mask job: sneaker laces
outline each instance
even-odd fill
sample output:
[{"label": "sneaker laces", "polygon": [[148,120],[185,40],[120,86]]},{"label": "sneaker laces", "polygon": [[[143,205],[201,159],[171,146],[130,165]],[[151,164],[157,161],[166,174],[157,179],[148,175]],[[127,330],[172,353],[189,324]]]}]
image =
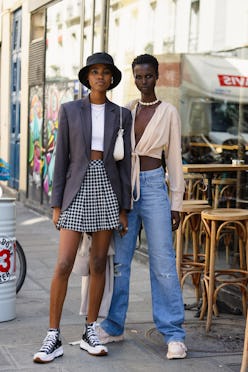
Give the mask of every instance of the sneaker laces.
[{"label": "sneaker laces", "polygon": [[187,351],[187,347],[186,346],[183,342],[177,341],[173,341],[169,343],[173,348],[173,345],[177,346],[181,348],[185,351]]},{"label": "sneaker laces", "polygon": [[96,333],[94,322],[91,326],[91,324],[86,325],[86,335],[91,345],[96,346],[101,345],[100,341]]},{"label": "sneaker laces", "polygon": [[58,333],[56,332],[48,332],[47,335],[43,341],[42,346],[40,350],[40,352],[44,352],[48,354],[53,350],[57,342],[58,338]]}]

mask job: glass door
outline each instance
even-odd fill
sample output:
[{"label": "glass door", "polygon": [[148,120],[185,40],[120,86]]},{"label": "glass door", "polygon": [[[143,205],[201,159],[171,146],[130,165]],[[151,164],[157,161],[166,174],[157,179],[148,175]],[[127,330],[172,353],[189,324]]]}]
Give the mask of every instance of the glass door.
[{"label": "glass door", "polygon": [[10,108],[11,112],[10,119],[11,117],[10,128],[11,131],[10,136],[10,176],[9,185],[17,190],[19,187],[19,169],[20,147],[20,110],[21,88],[21,16],[22,12],[20,8],[13,15],[12,41],[12,45],[11,76],[11,106]]}]

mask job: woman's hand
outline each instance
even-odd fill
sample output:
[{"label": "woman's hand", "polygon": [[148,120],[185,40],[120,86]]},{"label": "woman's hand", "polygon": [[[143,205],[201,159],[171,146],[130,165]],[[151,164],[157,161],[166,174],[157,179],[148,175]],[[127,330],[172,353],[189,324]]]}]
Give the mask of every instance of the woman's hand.
[{"label": "woman's hand", "polygon": [[119,232],[121,236],[121,237],[125,235],[128,231],[128,221],[127,214],[125,210],[121,210],[119,217],[120,225],[121,228],[120,228]]},{"label": "woman's hand", "polygon": [[57,207],[54,207],[53,210],[53,217],[52,219],[55,226],[57,228],[56,226],[58,222],[61,212],[61,208]]},{"label": "woman's hand", "polygon": [[180,222],[180,212],[176,211],[171,211],[171,217],[172,227],[172,231],[174,231],[178,229]]}]

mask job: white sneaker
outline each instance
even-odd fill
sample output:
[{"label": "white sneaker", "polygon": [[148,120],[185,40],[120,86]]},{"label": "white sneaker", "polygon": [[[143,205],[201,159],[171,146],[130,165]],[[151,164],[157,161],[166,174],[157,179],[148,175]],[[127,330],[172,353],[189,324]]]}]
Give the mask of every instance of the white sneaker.
[{"label": "white sneaker", "polygon": [[102,345],[97,335],[95,328],[95,322],[92,323],[89,323],[85,325],[85,331],[82,337],[82,339],[80,343],[80,348],[86,351],[90,354],[96,356],[108,355],[108,351],[107,347]]},{"label": "white sneaker", "polygon": [[167,360],[168,359],[181,359],[185,358],[187,354],[186,353],[187,349],[184,343],[182,342],[177,341],[173,341],[168,344]]},{"label": "white sneaker", "polygon": [[62,343],[60,339],[60,335],[58,331],[50,330],[49,330],[42,344],[42,346],[40,350],[34,355],[33,360],[34,362],[39,363],[47,363],[53,361],[54,359],[63,355],[63,350]]},{"label": "white sneaker", "polygon": [[101,328],[100,324],[96,324],[95,330],[99,339],[101,343],[101,344],[105,344],[115,342],[119,342],[124,340],[124,335],[122,334],[118,336],[114,336],[110,335],[102,328]]}]

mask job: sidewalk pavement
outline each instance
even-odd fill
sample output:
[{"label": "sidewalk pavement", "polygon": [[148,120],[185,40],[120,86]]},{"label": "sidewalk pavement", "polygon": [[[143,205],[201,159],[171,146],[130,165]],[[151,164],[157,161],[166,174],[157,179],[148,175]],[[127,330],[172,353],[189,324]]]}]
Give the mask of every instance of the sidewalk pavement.
[{"label": "sidewalk pavement", "polygon": [[[119,372],[146,371],[159,372],[163,371],[170,372],[201,372],[230,371],[239,372],[242,356],[245,321],[241,315],[221,314],[219,318],[214,319],[210,334],[205,334],[205,321],[201,321],[195,317],[195,310],[187,310],[185,314],[185,326],[187,333],[186,344],[188,348],[188,357],[184,360],[166,360],[166,347],[161,336],[156,330],[152,320],[150,288],[148,266],[135,258],[132,265],[130,301],[125,334],[125,341],[107,346],[110,354],[106,357],[92,357],[80,349],[78,345],[72,347],[69,342],[81,339],[83,318],[78,315],[80,303],[80,278],[73,273],[70,280],[62,317],[61,328],[64,351],[64,356],[49,364],[37,365],[32,362],[32,355],[39,349],[46,332],[48,324],[49,300],[49,288],[57,253],[59,235],[49,218],[25,207],[22,203],[16,201],[17,211],[17,225],[16,236],[23,247],[27,258],[27,276],[24,284],[16,299],[16,319],[0,323],[0,371],[8,372],[21,371],[28,372],[45,371],[75,372],[84,370],[90,372]],[[183,290],[184,302],[189,304],[194,302],[194,291],[190,285],[186,284]]]}]

